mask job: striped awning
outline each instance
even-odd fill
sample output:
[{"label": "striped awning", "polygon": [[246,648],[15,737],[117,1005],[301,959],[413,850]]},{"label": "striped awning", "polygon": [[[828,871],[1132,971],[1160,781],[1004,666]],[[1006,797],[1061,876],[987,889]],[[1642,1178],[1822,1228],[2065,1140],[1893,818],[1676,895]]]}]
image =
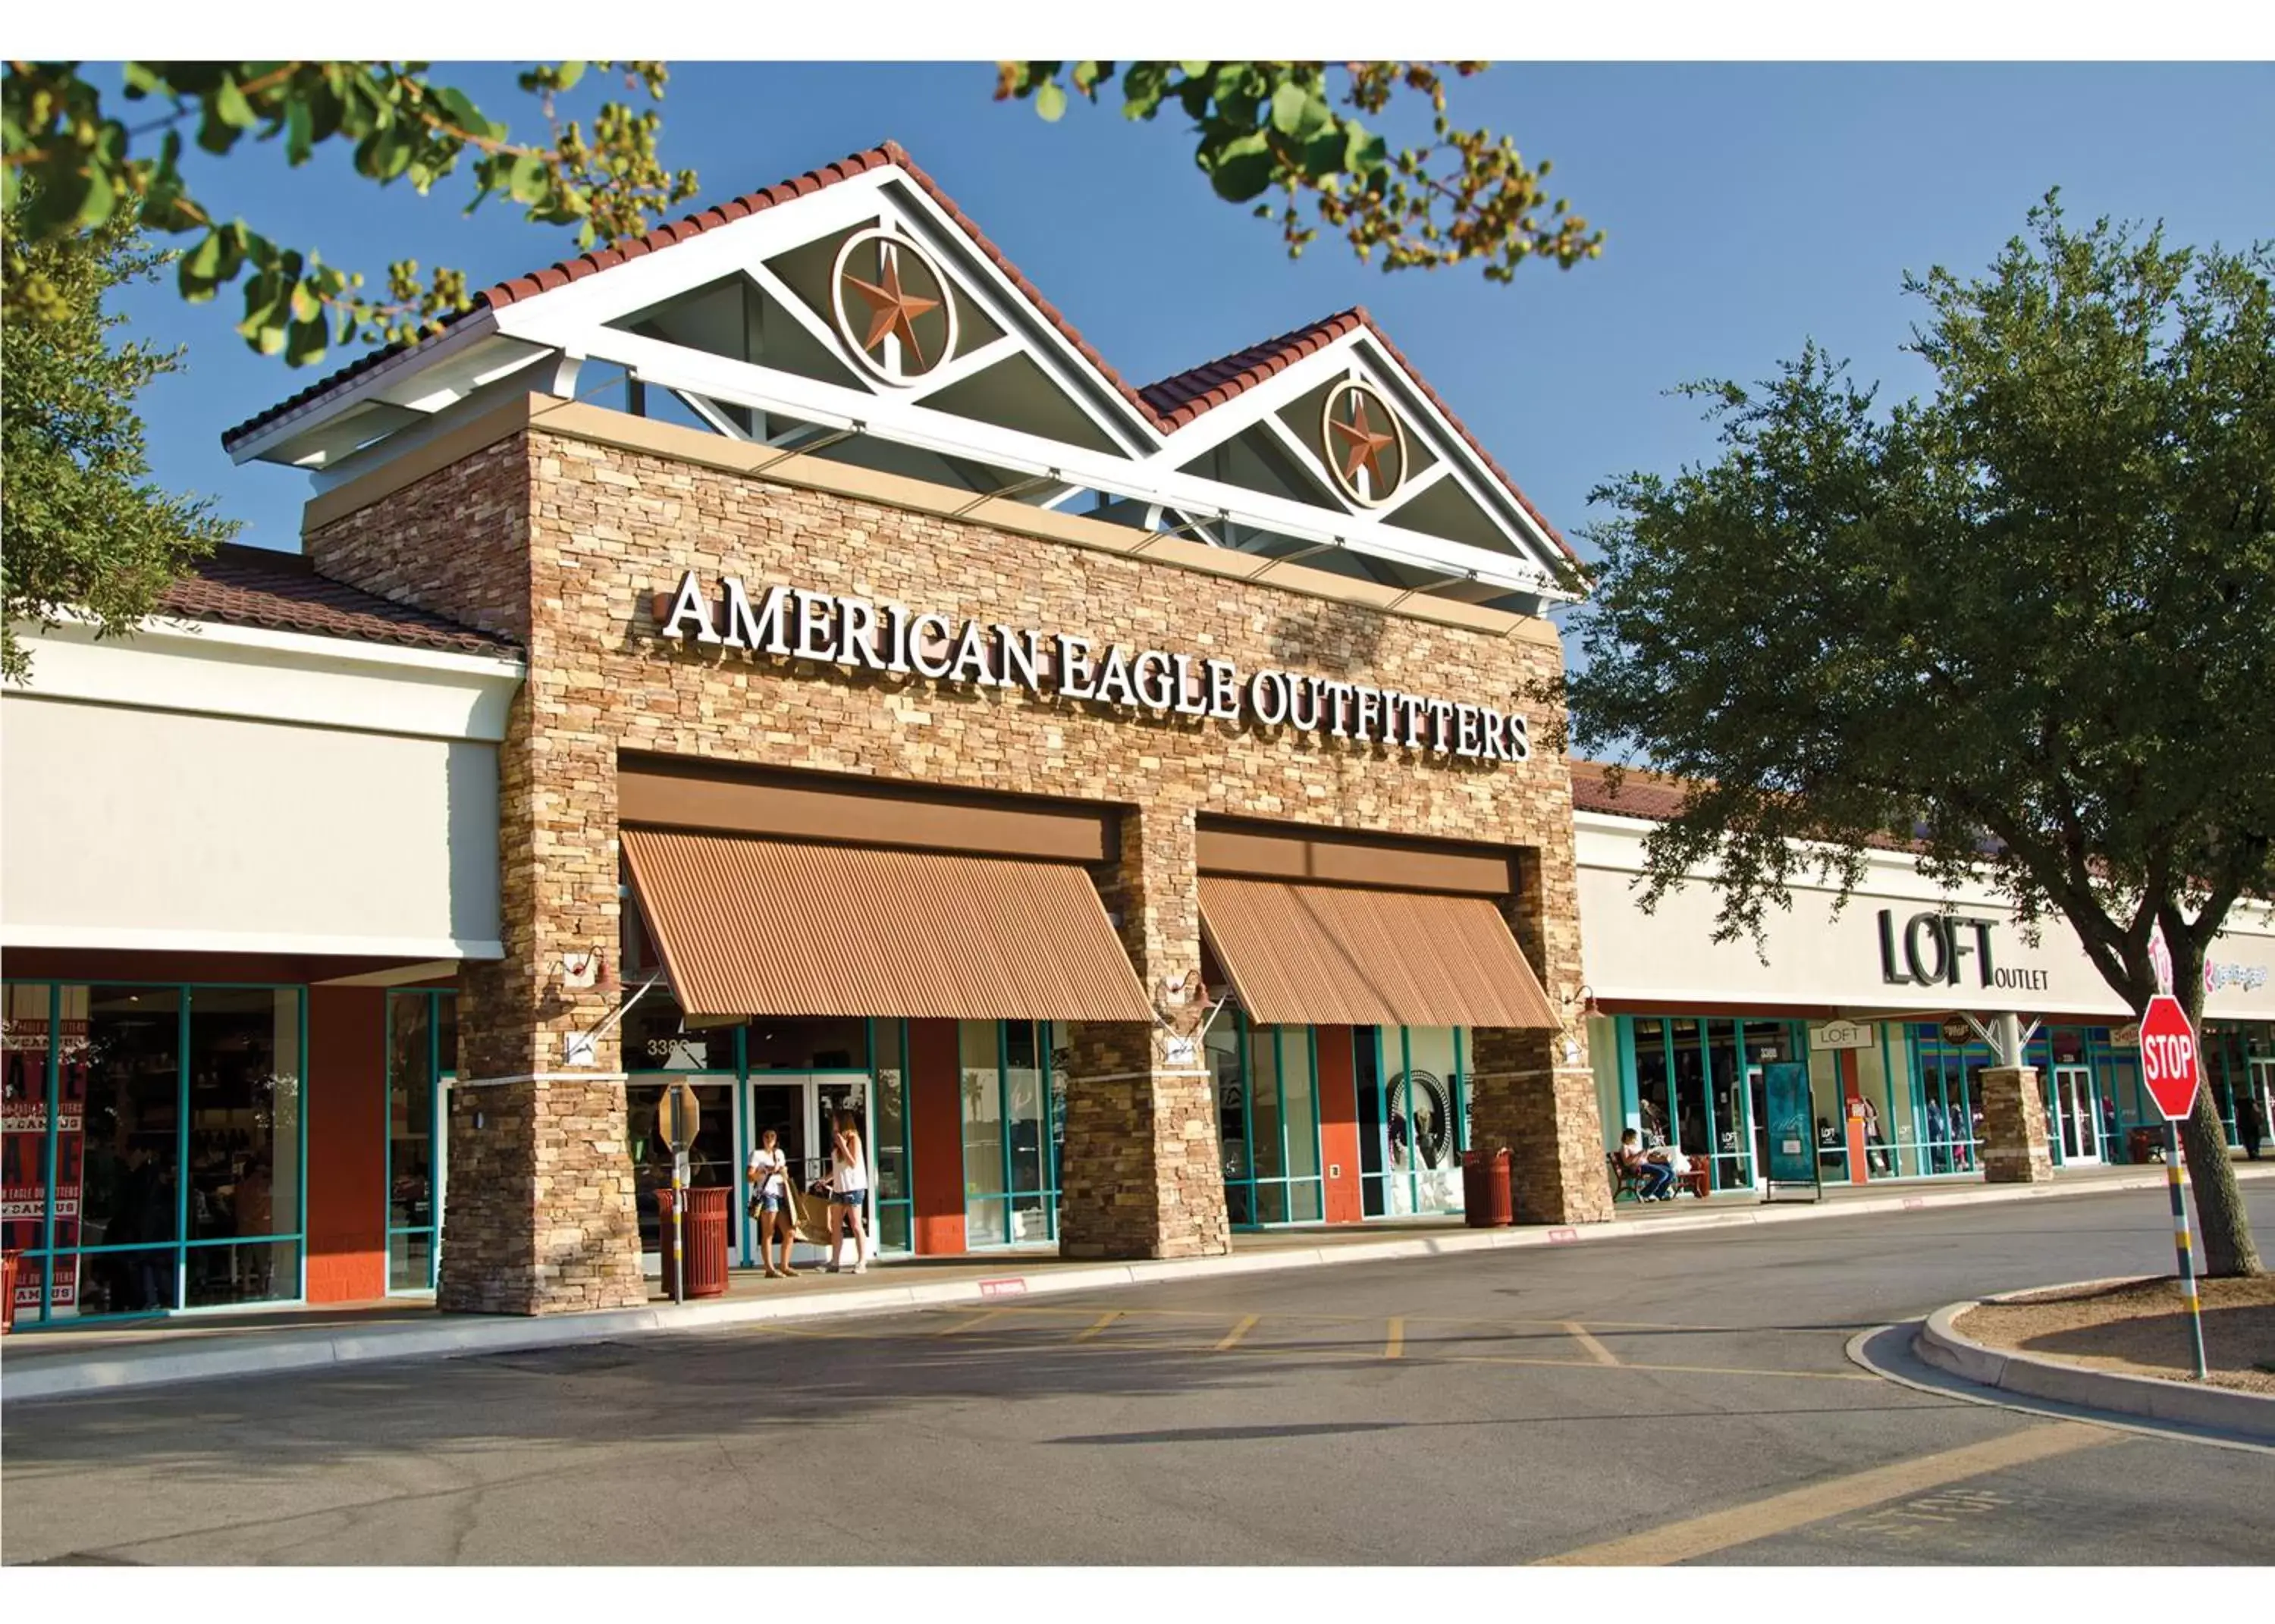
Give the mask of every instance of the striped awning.
[{"label": "striped awning", "polygon": [[621,837],[640,908],[682,1008],[690,1016],[792,1016],[1152,1022],[1156,1018],[1087,874],[1076,865],[894,849],[627,827]]},{"label": "striped awning", "polygon": [[1556,1028],[1561,1023],[1493,901],[1485,898],[1203,875],[1199,880],[1202,918],[1211,947],[1232,983],[1246,1018],[1256,1023]]}]

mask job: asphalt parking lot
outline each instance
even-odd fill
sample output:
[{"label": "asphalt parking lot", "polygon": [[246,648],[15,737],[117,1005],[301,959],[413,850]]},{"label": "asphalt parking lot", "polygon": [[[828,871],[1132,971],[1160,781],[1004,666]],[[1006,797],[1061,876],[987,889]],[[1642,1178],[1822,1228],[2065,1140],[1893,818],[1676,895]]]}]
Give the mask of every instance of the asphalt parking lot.
[{"label": "asphalt parking lot", "polygon": [[[1844,1356],[1852,1334],[1964,1295],[2169,1265],[2169,1222],[2160,1192],[2127,1193],[1195,1280],[1024,1302],[210,1385],[29,1406],[5,1416],[4,1556],[8,1561],[378,1563],[1516,1563],[1551,1560],[1830,1563],[2262,1563],[2275,1526],[2275,1457],[1988,1408],[1884,1381]],[[2275,1186],[2249,1193],[2262,1235],[2275,1235]]]}]

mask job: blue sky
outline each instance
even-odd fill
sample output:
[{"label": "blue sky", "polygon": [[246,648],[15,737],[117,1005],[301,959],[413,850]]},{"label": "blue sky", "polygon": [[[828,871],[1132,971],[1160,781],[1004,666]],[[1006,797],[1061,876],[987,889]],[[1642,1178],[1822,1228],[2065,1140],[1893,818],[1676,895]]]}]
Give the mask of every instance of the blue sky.
[{"label": "blue sky", "polygon": [[[1530,264],[1507,286],[1465,269],[1384,275],[1325,238],[1291,264],[1273,226],[1213,198],[1172,115],[1146,125],[1079,103],[1054,127],[1022,105],[992,103],[992,68],[973,64],[688,64],[676,69],[664,108],[666,162],[699,170],[706,201],[754,188],[887,138],[897,139],[1125,376],[1141,383],[1361,302],[1555,523],[1572,534],[1590,521],[1590,487],[1628,468],[1669,470],[1711,449],[1694,407],[1663,393],[1686,378],[1765,375],[1811,336],[1902,394],[1924,388],[1918,363],[1898,353],[1916,306],[1899,293],[1905,269],[1982,268],[2048,185],[2060,185],[2073,216],[2163,217],[2173,241],[2239,243],[2275,233],[2275,66],[2215,65],[1507,64],[1456,87],[1456,116],[1514,135],[1528,155],[1553,158],[1556,187],[1607,234],[1604,257],[1568,271]],[[276,147],[249,148],[200,181],[208,204],[381,281],[390,260],[459,264],[476,287],[571,253],[568,237],[495,205],[464,219],[464,181],[425,197],[357,180],[338,152],[291,172]],[[231,466],[217,435],[349,358],[298,373],[250,353],[233,332],[236,297],[185,307],[167,285],[130,292],[120,302],[139,334],[188,346],[188,368],[143,397],[155,476],[167,487],[210,494],[256,545],[295,548],[305,478],[270,465]],[[507,67],[450,70],[492,117],[539,127]]]}]

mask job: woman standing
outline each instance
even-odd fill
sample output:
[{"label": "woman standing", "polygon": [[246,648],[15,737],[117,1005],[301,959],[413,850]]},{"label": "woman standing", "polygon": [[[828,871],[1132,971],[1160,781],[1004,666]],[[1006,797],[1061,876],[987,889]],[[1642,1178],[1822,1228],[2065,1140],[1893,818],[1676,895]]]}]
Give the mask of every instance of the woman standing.
[{"label": "woman standing", "polygon": [[[790,1265],[790,1249],[795,1233],[790,1213],[786,1155],[778,1145],[778,1130],[769,1127],[762,1131],[760,1145],[752,1152],[746,1169],[752,1205],[756,1211],[762,1260],[767,1278],[795,1277],[797,1272]],[[777,1230],[781,1236],[781,1267],[775,1264],[773,1241]]]},{"label": "woman standing", "polygon": [[845,1226],[850,1224],[856,1244],[856,1261],[852,1273],[865,1273],[868,1250],[865,1215],[868,1182],[861,1137],[856,1118],[850,1112],[839,1111],[835,1117],[830,1203],[828,1272],[838,1273],[840,1238]]}]

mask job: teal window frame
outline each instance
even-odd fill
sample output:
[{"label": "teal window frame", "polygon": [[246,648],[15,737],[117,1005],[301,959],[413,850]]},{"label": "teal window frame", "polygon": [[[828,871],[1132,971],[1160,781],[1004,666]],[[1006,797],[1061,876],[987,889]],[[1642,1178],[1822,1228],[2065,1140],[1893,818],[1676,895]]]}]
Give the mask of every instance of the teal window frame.
[{"label": "teal window frame", "polygon": [[[444,1159],[448,1088],[457,1081],[457,1056],[453,1054],[445,1068],[441,1052],[440,1000],[457,998],[455,988],[388,988],[382,1028],[385,1060],[382,1122],[384,1170],[382,1195],[385,1295],[414,1296],[433,1293],[438,1287],[440,1248],[445,1216],[440,1197],[448,1194]],[[393,1178],[392,1100],[394,1087],[393,1011],[398,1000],[426,1000],[430,1094],[427,1143],[429,1146],[430,1222],[423,1226],[396,1226],[391,1220]],[[393,1280],[392,1250],[398,1236],[427,1236],[427,1280],[424,1286],[397,1287]]]},{"label": "teal window frame", "polygon": [[[871,1081],[868,1097],[871,1136],[874,1139],[877,1104],[882,1091],[879,1078],[877,1032],[881,1026],[896,1027],[898,1033],[900,1116],[899,1161],[905,1195],[888,1198],[879,1193],[873,1196],[875,1212],[872,1243],[879,1252],[914,1253],[913,1091],[911,1085],[909,1043],[909,1022],[904,1018],[870,1018],[867,1023],[867,1052]],[[903,1213],[906,1246],[888,1248],[882,1241],[885,1233],[884,1214],[889,1208]],[[873,1145],[871,1180],[873,1191],[881,1192],[881,1177]],[[1053,1153],[1054,1180],[1055,1185],[1055,1150]],[[1046,1092],[1047,1089],[1047,1061],[1046,1058]],[[1054,1225],[1056,1202],[1053,1200]]]},{"label": "teal window frame", "polygon": [[[1968,1068],[1998,1063],[1989,1046],[1975,1039],[1957,1046],[1945,1041],[1937,1024],[1916,1022],[1906,1025],[1906,1039],[1916,1099],[1923,1110],[1932,1098],[1947,1124],[1944,1138],[1932,1140],[1921,1137],[1924,1159],[1922,1177],[1979,1177],[1982,1170],[1981,1145],[1972,1134],[1972,1114],[1978,1103]],[[1955,1096],[1967,1112],[1967,1135],[1963,1139],[1949,1132],[1951,1102]],[[1932,1152],[1940,1148],[1948,1165],[1939,1169],[1934,1167]]]},{"label": "teal window frame", "polygon": [[[1698,1022],[1703,1117],[1711,1193],[1751,1193],[1761,1176],[1756,1147],[1756,1123],[1748,1073],[1756,1063],[1752,1051],[1760,1039],[1750,1029],[1763,1024],[1776,1028],[1780,1046],[1791,1046],[1794,1060],[1807,1067],[1812,1059],[1804,1021],[1743,1014],[1710,1015],[1646,1011],[1614,1016],[1621,1101],[1625,1121],[1606,1128],[1606,1152],[1616,1148],[1620,1131],[1641,1125],[1639,1061],[1647,1043],[1657,1051],[1667,1087],[1670,1135],[1679,1145],[1682,1137],[1674,1023],[1678,1020]],[[1714,1110],[1713,1092],[1718,1076],[1713,1060],[1716,1028],[1727,1028],[1736,1072],[1729,1080],[1731,1095],[1737,1103],[1735,1137],[1739,1148],[1727,1153],[1719,1148],[1721,1123]],[[1639,1022],[1658,1023],[1657,1039],[1645,1039],[1636,1029]],[[1841,1153],[1842,1177],[1846,1176],[1845,1138]],[[1726,1165],[1730,1174],[1727,1182],[1721,1174]]]},{"label": "teal window frame", "polygon": [[[59,1257],[79,1259],[111,1254],[170,1251],[173,1258],[173,1306],[96,1315],[73,1313],[65,1323],[74,1326],[242,1311],[245,1303],[182,1307],[187,1288],[187,1254],[192,1250],[258,1243],[293,1245],[297,1275],[293,1295],[261,1300],[264,1303],[306,1302],[307,1272],[306,1234],[308,1183],[307,1137],[313,1091],[307,1067],[309,997],[306,984],[263,982],[201,982],[35,978],[0,978],[0,988],[45,987],[49,995],[43,1084],[46,1128],[39,1248],[23,1250],[21,1257],[40,1262],[41,1292],[36,1317],[18,1326],[27,1330],[49,1328],[59,1321],[53,1311],[54,1260]],[[149,988],[174,993],[178,1001],[176,1061],[177,1107],[177,1206],[174,1240],[155,1244],[142,1243],[58,1249],[55,1246],[55,1173],[59,1146],[60,1026],[63,989],[67,986]],[[189,1154],[190,1022],[193,995],[199,991],[293,992],[296,995],[298,1184],[293,1230],[250,1238],[185,1239],[189,1227]],[[75,1273],[74,1296],[86,1278],[83,1265]],[[85,1162],[82,1150],[81,1210],[84,1214]],[[83,1102],[82,1138],[87,1125]]]},{"label": "teal window frame", "polygon": [[[1259,1026],[1250,1023],[1237,1004],[1229,1004],[1220,1017],[1233,1021],[1242,1093],[1243,1175],[1224,1180],[1228,1198],[1236,1190],[1245,1193],[1247,1219],[1230,1226],[1238,1231],[1254,1231],[1325,1221],[1325,1155],[1321,1129],[1316,1026]],[[1259,1178],[1255,1174],[1254,1078],[1251,1063],[1252,1035],[1267,1031],[1273,1035],[1275,1121],[1279,1126],[1281,1174]],[[1287,1033],[1302,1032],[1311,1075],[1311,1127],[1314,1175],[1289,1175],[1291,1141],[1286,1107],[1285,1068]],[[1287,1216],[1267,1221],[1258,1218],[1260,1189],[1278,1187],[1282,1215],[1294,1213],[1293,1192],[1296,1186],[1312,1186],[1317,1215],[1300,1218]]]},{"label": "teal window frame", "polygon": [[[1447,1214],[1462,1211],[1459,1200],[1423,1212],[1420,1208],[1421,1172],[1411,1153],[1414,1137],[1409,1126],[1409,1164],[1402,1174],[1392,1168],[1390,1080],[1394,1076],[1404,1081],[1398,1100],[1401,1119],[1410,1125],[1414,1119],[1412,1027],[1398,1026],[1400,1062],[1394,1070],[1387,1064],[1388,1027],[1358,1028],[1362,1042],[1369,1033],[1373,1046],[1374,1136],[1379,1173],[1360,1172],[1361,1212],[1367,1212],[1366,1187],[1372,1183],[1380,1212],[1369,1215],[1370,1220]],[[1447,1080],[1456,1161],[1472,1147],[1468,1027],[1456,1025],[1446,1028],[1452,1032],[1453,1061]],[[1391,1198],[1393,1179],[1402,1179],[1408,1190],[1408,1211],[1399,1214]]]},{"label": "teal window frame", "polygon": [[[964,1025],[990,1025],[995,1030],[996,1099],[1001,1161],[1007,1184],[1015,1184],[1008,1039],[1013,1026],[1028,1026],[1033,1032],[1041,1112],[1039,1161],[1046,1189],[972,1190],[964,1158],[964,1137],[959,1122],[959,1184],[966,1221],[967,1251],[1000,1250],[1042,1243],[1020,1240],[1016,1234],[1017,1201],[1037,1200],[1045,1217],[1046,1242],[1054,1245],[1058,1240],[1061,1177],[1054,1081],[1051,1068],[1054,1042],[1054,1023],[1000,1020],[987,1023],[959,1022],[959,1053]],[[985,1203],[1001,1205],[1003,1240],[971,1243],[969,1216],[973,1205]],[[913,1159],[906,1163],[910,1170],[911,1236],[913,1242]]]}]

